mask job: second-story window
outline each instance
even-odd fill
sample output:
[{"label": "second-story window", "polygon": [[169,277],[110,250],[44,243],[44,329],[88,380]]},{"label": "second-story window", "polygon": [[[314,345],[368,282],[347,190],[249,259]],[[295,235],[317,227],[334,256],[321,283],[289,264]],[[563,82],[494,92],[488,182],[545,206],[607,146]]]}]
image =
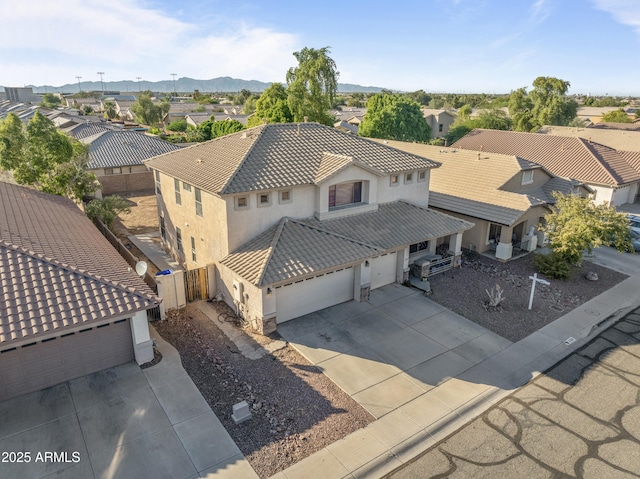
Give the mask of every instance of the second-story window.
[{"label": "second-story window", "polygon": [[160,173],[157,169],[155,172],[156,188],[156,193],[161,196],[160,176]]},{"label": "second-story window", "polygon": [[177,205],[181,205],[181,197],[180,182],[178,179],[174,179],[175,191],[175,197],[176,203]]},{"label": "second-story window", "polygon": [[193,262],[197,262],[196,248],[195,243],[195,238],[193,237],[191,237],[191,244],[192,256],[192,260]]},{"label": "second-story window", "polygon": [[521,184],[524,185],[533,183],[533,177],[534,171],[532,170],[524,170],[522,174],[522,180]]},{"label": "second-story window", "polygon": [[194,190],[196,215],[202,217],[203,215],[202,198],[201,191],[199,188],[195,188]]},{"label": "second-story window", "polygon": [[362,202],[362,181],[358,182],[337,184],[329,187],[329,208],[336,207]]},{"label": "second-story window", "polygon": [[178,227],[176,227],[176,237],[177,249],[178,251],[182,251],[183,249],[182,240],[182,236],[181,229]]}]

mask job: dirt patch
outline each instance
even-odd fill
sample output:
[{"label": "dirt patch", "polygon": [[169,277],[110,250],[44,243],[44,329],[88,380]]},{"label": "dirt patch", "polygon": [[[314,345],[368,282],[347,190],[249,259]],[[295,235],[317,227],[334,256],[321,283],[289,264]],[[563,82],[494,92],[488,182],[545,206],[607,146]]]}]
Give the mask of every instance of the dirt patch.
[{"label": "dirt patch", "polygon": [[[429,298],[474,322],[514,342],[524,338],[627,278],[625,275],[587,261],[573,271],[572,278],[565,280],[554,280],[538,274],[538,277],[550,281],[550,286],[537,284],[532,310],[527,310],[528,306],[532,281],[528,278],[536,272],[533,254],[503,264],[484,256],[464,254],[462,267],[430,278],[430,284],[433,291]],[[499,308],[491,308],[486,306],[489,297],[486,291],[491,291],[498,284],[504,291],[504,299]],[[591,281],[586,278],[586,274],[591,271],[597,273],[598,281]]]},{"label": "dirt patch", "polygon": [[[226,429],[261,478],[269,477],[372,422],[374,418],[356,402],[290,346],[253,361],[241,355],[235,346],[210,319],[190,304],[185,310],[169,313],[165,321],[158,321],[153,324],[159,334],[179,351],[183,366]],[[231,405],[246,400],[253,414],[252,420],[236,425],[231,418]],[[245,333],[258,344],[265,344],[266,338]]]},{"label": "dirt patch", "polygon": [[131,253],[148,264],[148,271],[152,276],[159,271],[138,248],[129,241],[128,236],[149,233],[157,233],[159,229],[156,195],[148,192],[139,192],[121,196],[126,199],[131,210],[130,213],[121,213],[114,223],[114,232]]}]

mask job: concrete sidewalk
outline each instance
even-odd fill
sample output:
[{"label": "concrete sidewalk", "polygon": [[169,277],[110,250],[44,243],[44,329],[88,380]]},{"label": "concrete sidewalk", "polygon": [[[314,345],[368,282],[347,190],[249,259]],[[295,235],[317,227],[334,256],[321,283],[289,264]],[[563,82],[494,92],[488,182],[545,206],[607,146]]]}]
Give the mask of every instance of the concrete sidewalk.
[{"label": "concrete sidewalk", "polygon": [[160,237],[160,232],[152,233],[128,236],[129,241],[135,245],[158,269],[160,271],[171,269],[175,271],[180,271],[183,269],[180,264],[163,251],[160,245],[152,239]]},{"label": "concrete sidewalk", "polygon": [[[520,387],[582,346],[597,334],[632,310],[640,306],[640,275],[634,275],[524,339],[508,346],[442,384],[406,403],[362,429],[327,447],[272,477],[278,479],[380,477],[413,458],[462,426]],[[395,390],[389,389],[388,394],[396,394]]]}]

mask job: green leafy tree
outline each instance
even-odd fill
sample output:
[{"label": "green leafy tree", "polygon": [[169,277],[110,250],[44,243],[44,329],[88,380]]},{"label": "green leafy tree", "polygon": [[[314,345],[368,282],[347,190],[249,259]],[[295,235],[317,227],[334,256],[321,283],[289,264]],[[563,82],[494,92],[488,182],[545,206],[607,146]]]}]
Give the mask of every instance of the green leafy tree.
[{"label": "green leafy tree", "polygon": [[566,96],[570,82],[551,77],[537,77],[533,83],[533,90],[527,94],[526,89],[522,88],[513,92],[509,104],[509,111],[513,120],[515,131],[536,131],[544,125],[556,125],[565,126],[576,116],[578,104]]},{"label": "green leafy tree", "polygon": [[[502,130],[509,130],[511,127],[511,119],[507,117],[506,113],[502,110],[498,109],[482,110],[477,117],[472,119],[459,114],[451,128],[449,130],[445,137],[449,145],[454,143],[461,138],[474,129],[478,128]],[[466,108],[462,106],[461,110]]]},{"label": "green leafy tree", "polygon": [[104,114],[105,118],[110,119],[112,120],[117,118],[118,116],[116,105],[113,101],[106,101],[104,104]]},{"label": "green leafy tree", "polygon": [[470,104],[466,104],[459,108],[458,113],[458,117],[461,121],[465,121],[469,119],[472,113],[472,107]]},{"label": "green leafy tree", "polygon": [[83,115],[89,115],[93,113],[94,112],[93,108],[89,105],[84,105],[81,110]]},{"label": "green leafy tree", "polygon": [[151,92],[146,91],[140,94],[136,102],[131,105],[131,110],[136,116],[139,122],[152,126],[157,126],[168,112],[170,108],[170,105],[168,101],[164,101],[158,104],[154,103],[151,97]]},{"label": "green leafy tree", "polygon": [[272,83],[262,94],[256,102],[256,107],[255,114],[247,120],[247,126],[251,127],[261,125],[264,118],[267,123],[286,123],[293,122],[293,116],[290,111],[287,99],[288,97],[285,87],[279,83]]},{"label": "green leafy tree", "polygon": [[543,229],[549,235],[549,247],[554,255],[571,265],[581,264],[583,253],[591,253],[592,249],[607,244],[612,244],[617,250],[622,252],[633,249],[630,241],[629,222],[625,214],[617,212],[615,208],[603,204],[597,205],[589,198],[572,195],[564,195],[554,192],[555,204],[551,207],[552,211],[545,216],[546,225]]},{"label": "green leafy tree", "polygon": [[601,121],[605,122],[624,123],[632,123],[631,119],[625,111],[621,108],[602,115]]},{"label": "green leafy tree", "polygon": [[246,99],[244,103],[242,113],[245,115],[250,115],[254,113],[256,109],[257,97],[253,95],[252,95]]},{"label": "green leafy tree", "polygon": [[128,213],[131,211],[127,200],[117,195],[113,195],[100,199],[94,199],[87,204],[85,208],[85,213],[89,218],[93,220],[97,219],[106,225],[112,231],[115,220],[120,213]]},{"label": "green leafy tree", "polygon": [[46,108],[53,109],[54,109],[58,108],[61,104],[61,98],[54,94],[50,93],[45,93],[42,98],[42,100],[41,105]]},{"label": "green leafy tree", "polygon": [[96,178],[93,174],[87,172],[88,154],[88,147],[58,131],[52,121],[39,112],[37,112],[24,129],[21,124],[18,129],[17,117],[10,115],[0,123],[0,168],[11,171],[17,183],[36,187],[42,191],[68,197],[78,201],[84,196],[94,192],[98,186]]},{"label": "green leafy tree", "polygon": [[367,101],[367,111],[357,133],[361,136],[377,138],[426,143],[431,139],[431,129],[423,115],[419,104],[403,95],[386,93],[373,96]]},{"label": "green leafy tree", "polygon": [[430,100],[431,101],[432,97],[425,92],[423,89],[412,92],[406,94],[407,97],[421,105],[425,106],[429,105]]},{"label": "green leafy tree", "polygon": [[337,80],[339,75],[334,60],[329,57],[330,47],[316,49],[304,47],[301,51],[293,53],[299,63],[297,67],[290,68],[286,75],[288,99],[288,106],[296,122],[304,121],[305,116],[309,120],[332,126],[334,119],[327,111],[333,106],[337,90]]},{"label": "green leafy tree", "polygon": [[187,125],[186,119],[180,119],[172,122],[167,126],[167,130],[177,132],[185,132],[187,129],[188,123]]},{"label": "green leafy tree", "polygon": [[245,129],[245,126],[237,120],[223,120],[219,121],[215,121],[211,126],[211,139],[216,138],[222,136],[240,131]]}]

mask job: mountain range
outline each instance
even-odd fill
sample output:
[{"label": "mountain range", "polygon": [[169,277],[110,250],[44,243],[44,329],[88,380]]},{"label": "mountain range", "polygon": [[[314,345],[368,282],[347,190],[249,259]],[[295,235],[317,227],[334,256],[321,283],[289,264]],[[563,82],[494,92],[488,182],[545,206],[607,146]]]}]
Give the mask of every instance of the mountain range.
[{"label": "mountain range", "polygon": [[[179,92],[190,93],[197,89],[201,92],[222,92],[227,93],[238,92],[244,89],[254,92],[263,92],[271,83],[254,80],[246,80],[227,77],[222,77],[206,80],[201,80],[184,77],[175,80],[175,86],[173,80],[165,80],[153,82],[141,80],[140,82],[131,80],[115,81],[104,81],[104,91],[135,92],[149,90],[162,93]],[[59,86],[41,85],[26,85],[33,88],[34,93],[75,93],[79,91],[101,91],[103,87],[100,81],[83,81],[79,83],[71,83]],[[360,92],[365,93],[377,93],[382,91],[383,87],[364,86],[352,84],[338,83],[338,91],[342,93]]]}]

